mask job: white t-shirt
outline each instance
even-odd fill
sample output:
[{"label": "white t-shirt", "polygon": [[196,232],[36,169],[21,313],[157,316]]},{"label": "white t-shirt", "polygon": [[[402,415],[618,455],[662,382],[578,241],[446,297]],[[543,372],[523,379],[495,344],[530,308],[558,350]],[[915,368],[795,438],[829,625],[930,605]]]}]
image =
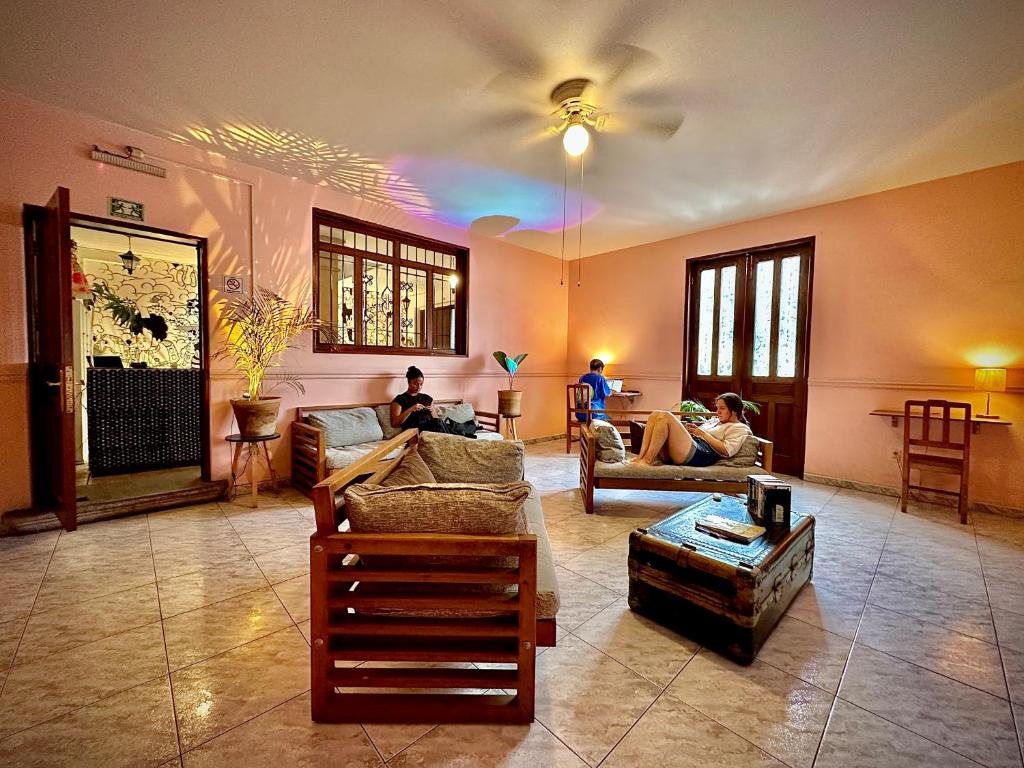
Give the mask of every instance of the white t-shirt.
[{"label": "white t-shirt", "polygon": [[741,422],[720,423],[717,417],[712,417],[699,428],[724,443],[729,457],[735,456],[742,446],[747,436],[752,435],[752,431],[748,425]]}]

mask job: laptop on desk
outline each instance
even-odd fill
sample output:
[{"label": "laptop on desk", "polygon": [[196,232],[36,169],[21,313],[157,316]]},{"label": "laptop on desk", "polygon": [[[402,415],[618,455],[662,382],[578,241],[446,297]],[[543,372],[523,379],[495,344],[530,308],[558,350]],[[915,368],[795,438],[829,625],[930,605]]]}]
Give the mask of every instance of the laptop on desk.
[{"label": "laptop on desk", "polygon": [[622,390],[623,380],[619,379],[610,379],[608,383],[613,393],[620,393]]}]

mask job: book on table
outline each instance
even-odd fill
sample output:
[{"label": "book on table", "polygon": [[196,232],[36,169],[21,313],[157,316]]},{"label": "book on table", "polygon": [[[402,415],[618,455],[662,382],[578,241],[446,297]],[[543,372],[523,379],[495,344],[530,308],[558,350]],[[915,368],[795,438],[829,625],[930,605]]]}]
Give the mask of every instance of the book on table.
[{"label": "book on table", "polygon": [[700,518],[695,524],[696,529],[708,534],[748,544],[760,538],[767,530],[763,527],[741,522],[717,515],[707,515]]}]

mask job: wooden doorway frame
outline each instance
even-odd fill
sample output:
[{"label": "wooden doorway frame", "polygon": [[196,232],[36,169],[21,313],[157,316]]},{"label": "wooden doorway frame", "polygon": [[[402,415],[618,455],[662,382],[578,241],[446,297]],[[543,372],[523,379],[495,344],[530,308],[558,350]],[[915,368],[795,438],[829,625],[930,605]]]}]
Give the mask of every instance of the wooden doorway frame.
[{"label": "wooden doorway frame", "polygon": [[170,230],[158,228],[136,223],[71,212],[69,225],[122,234],[143,235],[162,240],[194,245],[197,249],[197,262],[199,302],[199,334],[202,381],[200,436],[201,443],[200,460],[201,478],[205,481],[211,481],[210,404],[211,398],[210,369],[210,344],[208,322],[209,283],[208,272],[208,238]]},{"label": "wooden doorway frame", "polygon": [[[799,476],[803,478],[803,472],[806,461],[806,435],[813,290],[814,263],[816,251],[816,236],[812,235],[784,241],[686,259],[685,265],[684,290],[683,357],[681,399],[691,397],[690,386],[691,374],[695,374],[697,351],[693,346],[691,328],[697,321],[696,313],[700,310],[693,300],[692,283],[702,264],[730,259],[748,260],[752,266],[758,254],[790,248],[806,248],[808,252],[806,274],[806,299],[802,316],[798,321],[798,333],[803,339],[803,356],[797,360],[797,401],[803,405],[803,436],[799,456]],[[752,313],[748,311],[747,303],[755,277],[754,269],[745,270],[743,282],[736,285],[737,297],[736,323],[733,342],[733,361],[741,359],[740,353],[752,341],[753,327]],[[731,386],[740,385],[736,390],[746,399],[752,394],[743,391],[742,382],[750,377],[749,371],[734,369]],[[718,315],[718,295],[716,291],[714,309],[716,323]],[[717,344],[713,344],[713,357],[717,352]],[[777,305],[771,314],[777,315]]]}]

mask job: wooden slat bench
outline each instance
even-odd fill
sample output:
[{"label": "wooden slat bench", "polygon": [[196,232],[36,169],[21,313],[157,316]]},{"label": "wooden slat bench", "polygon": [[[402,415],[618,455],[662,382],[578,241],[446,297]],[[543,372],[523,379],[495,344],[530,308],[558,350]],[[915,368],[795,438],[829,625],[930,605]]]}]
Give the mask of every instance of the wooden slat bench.
[{"label": "wooden slat bench", "polygon": [[[319,411],[342,410],[364,407],[373,409],[379,406],[390,405],[390,401],[382,402],[303,406],[296,409],[296,418],[291,427],[291,437],[292,485],[301,492],[309,495],[313,486],[325,479],[330,472],[327,460],[327,448],[324,431],[307,423],[307,417],[312,413]],[[484,431],[501,434],[501,416],[497,413],[476,411],[476,418]],[[464,401],[460,399],[434,400],[434,405],[445,406],[460,404]]]},{"label": "wooden slat bench", "polygon": [[[580,464],[579,485],[587,514],[594,513],[594,489],[659,490],[681,492],[701,492],[737,495],[746,492],[746,474],[771,472],[773,443],[758,437],[759,447],[755,466],[737,468],[735,472],[726,473],[719,471],[725,468],[672,467],[673,470],[692,470],[692,477],[659,477],[651,475],[664,473],[663,468],[633,468],[626,466],[612,465],[615,476],[602,476],[598,468],[596,437],[590,425],[583,425],[580,437]],[[622,436],[627,450],[636,450],[632,441],[642,439],[642,431],[634,429]],[[735,475],[735,479],[723,479],[714,475]]]},{"label": "wooden slat bench", "polygon": [[[555,620],[537,621],[538,535],[477,536],[446,534],[395,534],[338,532],[339,524],[346,518],[342,491],[353,482],[380,483],[400,462],[383,458],[397,450],[403,455],[417,444],[417,430],[407,430],[350,466],[333,473],[312,488],[317,530],[310,538],[312,718],[319,722],[403,723],[530,723],[534,717],[535,646],[554,645]],[[516,564],[505,567],[480,566],[480,558],[507,558]],[[427,559],[445,556],[445,566],[435,566]],[[338,663],[369,662],[353,668],[338,668]],[[474,668],[474,663],[501,664],[499,668]],[[402,667],[394,663],[439,665]],[[385,661],[389,667],[372,666]]]}]

